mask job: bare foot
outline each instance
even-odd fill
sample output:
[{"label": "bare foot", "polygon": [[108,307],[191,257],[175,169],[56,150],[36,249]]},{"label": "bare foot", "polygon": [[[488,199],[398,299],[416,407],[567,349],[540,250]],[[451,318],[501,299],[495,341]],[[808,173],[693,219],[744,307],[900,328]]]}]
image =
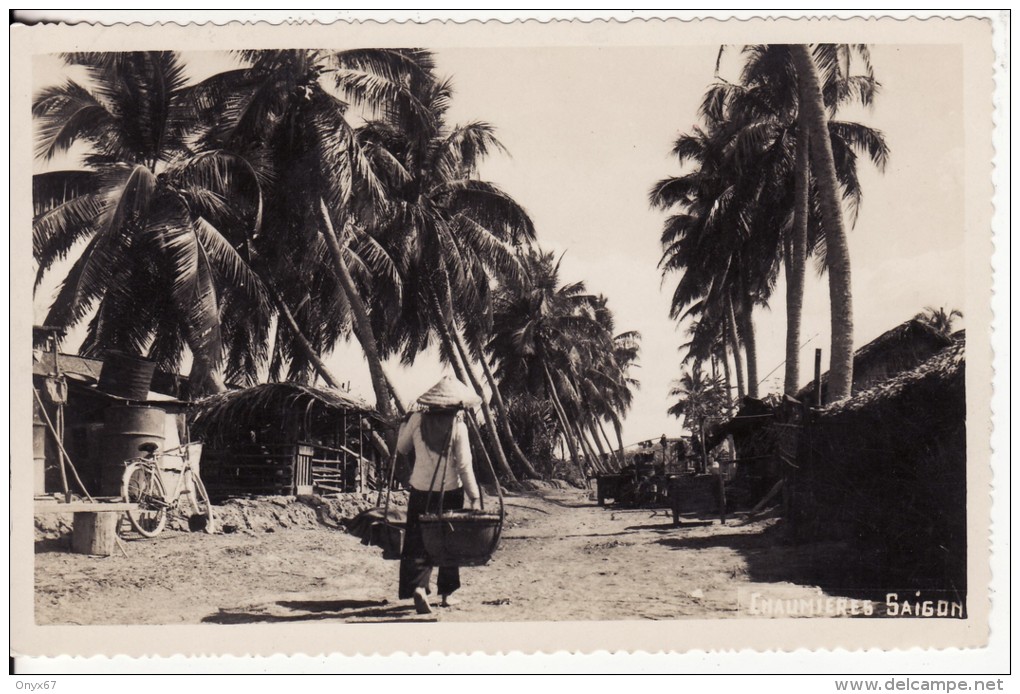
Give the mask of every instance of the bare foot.
[{"label": "bare foot", "polygon": [[428,599],[426,591],[422,588],[418,588],[414,590],[413,598],[415,607],[417,614],[432,614],[432,609]]},{"label": "bare foot", "polygon": [[442,595],[441,598],[440,606],[445,608],[453,606],[459,604],[460,602],[459,600],[449,595]]}]

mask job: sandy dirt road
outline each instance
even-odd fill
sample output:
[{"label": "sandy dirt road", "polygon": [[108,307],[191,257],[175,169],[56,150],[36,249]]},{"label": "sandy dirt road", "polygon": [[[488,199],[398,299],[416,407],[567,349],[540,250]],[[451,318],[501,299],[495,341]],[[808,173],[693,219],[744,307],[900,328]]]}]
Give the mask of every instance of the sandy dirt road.
[{"label": "sandy dirt road", "polygon": [[461,569],[463,587],[456,595],[460,603],[425,616],[416,615],[410,601],[396,600],[397,561],[384,561],[378,548],[366,546],[345,531],[324,525],[213,535],[168,531],[156,539],[125,542],[127,555],[100,558],[71,554],[59,539],[36,542],[36,623],[106,624],[261,623],[333,620],[352,622],[406,621],[599,620],[746,617],[748,608],[738,606],[738,592],[764,591],[772,597],[815,598],[823,594],[816,586],[802,584],[804,551],[781,544],[770,520],[739,526],[732,520],[724,526],[716,519],[685,519],[681,527],[674,527],[666,511],[600,509],[583,491],[559,490],[507,497],[508,522],[500,549],[487,566]]}]

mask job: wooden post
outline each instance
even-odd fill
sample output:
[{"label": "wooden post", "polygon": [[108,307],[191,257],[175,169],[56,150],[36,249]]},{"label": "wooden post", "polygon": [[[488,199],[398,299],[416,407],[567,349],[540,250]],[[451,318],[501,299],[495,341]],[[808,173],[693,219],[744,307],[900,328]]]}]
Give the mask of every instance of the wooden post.
[{"label": "wooden post", "polygon": [[726,508],[726,503],[725,482],[722,465],[720,465],[719,470],[716,474],[718,487],[718,492],[720,508],[719,507],[721,524],[725,525],[727,519]]},{"label": "wooden post", "polygon": [[101,556],[109,556],[113,554],[116,543],[116,526],[122,512],[101,511],[103,512],[75,512],[73,518],[72,541],[72,551],[76,553]]},{"label": "wooden post", "polygon": [[699,422],[700,438],[700,445],[702,453],[702,471],[703,473],[708,471],[707,442],[705,436],[704,420],[703,419]]},{"label": "wooden post", "polygon": [[[58,402],[56,412],[56,430],[55,434],[58,442],[58,451],[59,467],[62,487],[65,497],[65,502],[70,502],[72,497],[67,478],[63,445],[64,433],[64,419],[63,402]],[[55,332],[50,335],[53,349],[54,369],[54,379],[59,384],[60,379],[59,356],[57,335]]]},{"label": "wooden post", "polygon": [[814,398],[816,407],[822,407],[822,401],[821,367],[822,357],[822,350],[818,347],[815,351],[814,376],[815,381]]},{"label": "wooden post", "polygon": [[359,441],[358,450],[358,468],[357,483],[358,487],[357,492],[363,493],[367,490],[364,483],[365,469],[363,452],[364,430],[363,432],[364,421],[359,418]]}]

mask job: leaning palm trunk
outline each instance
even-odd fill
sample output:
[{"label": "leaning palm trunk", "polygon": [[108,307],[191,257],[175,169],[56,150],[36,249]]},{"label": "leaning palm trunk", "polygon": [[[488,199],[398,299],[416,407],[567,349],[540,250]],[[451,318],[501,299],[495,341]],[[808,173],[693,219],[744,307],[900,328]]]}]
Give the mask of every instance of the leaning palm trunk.
[{"label": "leaning palm trunk", "polygon": [[746,308],[741,314],[743,342],[745,346],[747,365],[747,394],[753,398],[758,398],[758,379],[757,360],[756,337],[752,314],[753,308],[753,303],[750,299],[745,298]]},{"label": "leaning palm trunk", "polygon": [[600,467],[602,467],[604,472],[609,463],[609,457],[591,420],[586,423],[586,427],[590,435],[598,450]]},{"label": "leaning palm trunk", "polygon": [[726,332],[729,339],[731,349],[733,353],[737,384],[738,397],[741,401],[745,395],[744,373],[741,355],[741,349],[738,330],[733,307],[732,300],[727,299],[727,319]]},{"label": "leaning palm trunk", "polygon": [[625,448],[622,437],[622,424],[619,418],[615,413],[611,413],[611,416],[618,445],[619,462],[621,467],[626,466]]},{"label": "leaning palm trunk", "polygon": [[509,424],[509,413],[495,377],[487,363],[483,354],[480,361],[484,374],[493,396],[493,401],[496,407],[501,431],[510,449],[510,454],[528,478],[541,480],[541,476],[536,470],[520,448],[517,443]]},{"label": "leaning palm trunk", "polygon": [[598,457],[590,443],[585,436],[582,428],[577,420],[571,420],[573,427],[573,431],[578,440],[586,458],[589,462],[592,469],[596,472],[601,472]]},{"label": "leaning palm trunk", "polygon": [[[458,379],[464,383],[470,383],[481,398],[483,407],[483,414],[487,411],[484,394],[481,390],[468,364],[462,366],[458,352],[458,347],[442,312],[438,299],[433,291],[431,298],[433,317],[437,331],[444,346],[448,353],[450,362]],[[490,420],[486,418],[489,428],[489,447],[487,448],[474,416],[467,417],[469,426],[476,438],[479,447],[484,453],[486,457],[490,457],[489,448],[491,448],[500,471],[508,481],[516,481],[516,477],[502,453],[495,430]],[[469,381],[467,374],[471,376]]]},{"label": "leaning palm trunk", "polygon": [[839,198],[838,186],[828,125],[817,68],[808,45],[792,45],[791,52],[797,73],[800,93],[799,103],[808,127],[811,168],[820,198],[823,227],[826,241],[826,257],[829,281],[831,334],[828,398],[830,402],[849,397],[852,391],[853,375],[853,319],[850,258]]},{"label": "leaning palm trunk", "polygon": [[793,228],[786,265],[787,294],[787,325],[784,394],[795,396],[799,388],[799,354],[805,279],[809,193],[809,145],[805,112],[802,108],[798,115],[798,135],[796,145],[796,159]]},{"label": "leaning palm trunk", "polygon": [[337,270],[337,277],[351,308],[353,330],[361,346],[369,366],[370,375],[377,402],[377,409],[386,419],[391,419],[393,415],[390,392],[371,324],[367,308],[358,291],[345,259],[324,200],[319,199],[322,225],[318,230],[324,238]]},{"label": "leaning palm trunk", "polygon": [[596,418],[596,422],[609,450],[612,454],[612,458],[616,468],[618,471],[622,466],[622,451],[618,452],[613,449],[613,445],[607,433],[601,420]]},{"label": "leaning palm trunk", "polygon": [[309,362],[327,385],[337,390],[340,386],[340,381],[335,377],[322,360],[314,348],[302,332],[289,308],[283,299],[271,285],[268,290],[277,308],[279,314],[287,325],[293,337],[297,341]]},{"label": "leaning palm trunk", "polygon": [[[312,345],[302,332],[289,308],[273,287],[267,287],[280,313],[306,357],[318,374],[330,387],[338,389],[341,383],[321,359]],[[374,445],[383,458],[388,459],[391,446],[395,444],[395,439],[388,442],[376,432],[374,427],[363,420],[366,429]]]},{"label": "leaning palm trunk", "polygon": [[496,424],[483,389],[475,374],[462,339],[455,325],[451,324],[447,327],[464,367],[466,373],[473,388],[481,399],[481,407],[489,432],[494,454],[501,470],[507,475],[508,480],[516,481],[516,477],[510,466],[500,441]]},{"label": "leaning palm trunk", "polygon": [[[466,382],[464,372],[449,335],[440,323],[440,336],[445,348],[450,356],[450,363],[453,367],[456,376],[462,383]],[[482,453],[486,460],[488,465],[492,467],[491,457],[482,435],[476,419],[474,413],[469,413],[466,418],[470,433],[474,440],[477,447]]]},{"label": "leaning palm trunk", "polygon": [[546,379],[546,382],[553,405],[561,426],[563,437],[566,442],[572,461],[577,468],[583,480],[587,481],[587,477],[581,463],[577,448],[572,433],[570,425],[558,396],[555,385],[547,366],[543,363],[543,368]]}]

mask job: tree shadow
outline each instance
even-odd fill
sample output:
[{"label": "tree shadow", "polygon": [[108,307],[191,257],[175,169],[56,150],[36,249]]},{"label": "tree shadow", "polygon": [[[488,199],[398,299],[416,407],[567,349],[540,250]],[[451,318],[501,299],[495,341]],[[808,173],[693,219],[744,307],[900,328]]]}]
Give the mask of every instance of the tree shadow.
[{"label": "tree shadow", "polygon": [[746,562],[747,576],[752,582],[771,583],[788,583],[819,586],[826,594],[871,600],[884,601],[887,593],[896,590],[896,583],[883,581],[874,571],[872,557],[867,553],[845,542],[831,541],[826,542],[794,543],[790,538],[784,523],[778,523],[761,532],[743,533],[724,533],[696,537],[676,536],[657,538],[657,543],[676,550],[701,550],[713,548],[728,548],[738,552]]}]

